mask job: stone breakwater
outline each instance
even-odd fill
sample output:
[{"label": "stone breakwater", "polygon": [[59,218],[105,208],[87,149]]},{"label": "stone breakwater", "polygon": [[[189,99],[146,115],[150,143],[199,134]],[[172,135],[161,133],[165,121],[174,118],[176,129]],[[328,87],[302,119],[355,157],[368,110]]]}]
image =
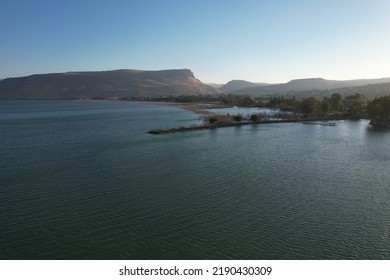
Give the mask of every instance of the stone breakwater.
[{"label": "stone breakwater", "polygon": [[255,122],[252,121],[248,122],[242,122],[223,124],[211,124],[195,126],[181,126],[176,128],[160,129],[152,130],[147,133],[154,134],[166,134],[182,132],[194,131],[198,130],[213,129],[225,127],[237,127],[247,125],[267,124],[274,123],[285,123],[308,122],[320,121],[343,120],[349,118],[337,118],[327,119],[322,118],[320,119],[305,119],[283,120],[266,120]]},{"label": "stone breakwater", "polygon": [[[147,132],[150,134],[166,134],[182,132],[194,131],[198,130],[213,129],[227,127],[238,127],[248,125],[268,124],[275,123],[296,123],[313,124],[335,126],[335,123],[328,123],[326,122],[341,120],[359,120],[353,117],[339,117],[337,118],[324,118],[302,119],[276,120],[264,120],[255,122],[251,121],[247,121],[231,123],[214,124],[210,124],[189,126],[182,126],[174,128],[162,129],[156,129]],[[321,121],[323,123],[317,123]]]}]

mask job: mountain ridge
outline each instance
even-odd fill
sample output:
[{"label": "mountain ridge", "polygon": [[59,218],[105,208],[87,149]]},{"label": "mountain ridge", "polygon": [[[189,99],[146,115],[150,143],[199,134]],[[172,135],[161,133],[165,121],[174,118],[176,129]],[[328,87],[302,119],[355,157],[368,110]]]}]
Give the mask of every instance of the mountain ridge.
[{"label": "mountain ridge", "polygon": [[205,84],[196,78],[190,69],[176,69],[151,71],[131,69],[120,69],[116,70],[96,71],[75,71],[60,73],[37,74],[21,77],[8,78],[0,80],[0,99],[71,99],[94,98],[123,98],[144,96],[195,95],[226,93],[241,95],[248,95],[256,97],[267,97],[281,95],[301,97],[308,96],[323,96],[338,92],[343,95],[353,94],[357,92],[362,93],[371,98],[390,93],[390,78],[345,80],[329,80],[321,78],[312,78],[294,79],[286,83],[276,84],[255,83],[242,80],[232,80],[218,88]]},{"label": "mountain ridge", "polygon": [[144,70],[126,69],[117,69],[119,70],[99,71],[76,71],[60,73],[36,74],[28,76],[4,79],[0,81],[0,99],[67,99],[90,98],[100,97],[103,98],[115,98],[145,96],[174,95],[191,95],[216,94],[217,90],[200,82],[194,75],[190,69],[179,69],[148,71]]},{"label": "mountain ridge", "polygon": [[232,80],[219,87],[220,90],[227,93],[231,93],[236,91],[239,90],[252,87],[261,86],[266,86],[269,84],[265,83],[257,83],[251,82],[244,80]]},{"label": "mountain ridge", "polygon": [[386,87],[382,88],[382,92],[390,92],[390,86],[387,91],[387,83],[390,83],[390,78],[372,79],[367,79],[345,80],[341,81],[335,80],[329,80],[321,78],[305,78],[303,79],[295,79],[283,84],[273,84],[265,86],[260,86],[250,87],[238,90],[231,93],[239,95],[264,96],[292,94],[303,95],[312,95],[319,92],[326,91],[333,91],[343,89],[343,92],[349,92],[346,88],[354,88],[355,91],[359,87],[363,88],[368,91],[369,85],[374,85],[385,84]]}]

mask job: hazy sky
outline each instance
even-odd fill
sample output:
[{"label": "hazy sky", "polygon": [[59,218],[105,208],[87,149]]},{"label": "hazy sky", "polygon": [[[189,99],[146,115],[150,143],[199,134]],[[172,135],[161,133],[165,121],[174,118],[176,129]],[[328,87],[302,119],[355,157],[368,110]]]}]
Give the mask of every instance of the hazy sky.
[{"label": "hazy sky", "polygon": [[154,1],[148,0],[106,1],[66,0],[62,1],[20,0],[0,0],[0,78],[55,72],[124,69],[140,69],[149,70],[190,68],[201,81],[223,83],[233,79],[243,79],[255,82],[286,82],[295,78],[321,77],[331,79],[378,78],[390,76],[390,0],[238,0],[234,1],[200,0],[166,0]]}]

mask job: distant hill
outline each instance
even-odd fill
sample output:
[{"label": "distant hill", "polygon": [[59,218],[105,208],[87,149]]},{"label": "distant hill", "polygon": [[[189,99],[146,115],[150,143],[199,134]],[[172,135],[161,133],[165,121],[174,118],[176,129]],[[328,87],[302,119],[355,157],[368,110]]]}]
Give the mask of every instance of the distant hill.
[{"label": "distant hill", "polygon": [[179,70],[146,71],[138,70],[122,70],[91,72],[73,72],[49,74],[42,74],[16,78],[9,78],[0,81],[0,99],[67,99],[100,97],[105,98],[114,98],[140,96],[194,95],[211,94],[217,93],[216,89],[203,84],[197,79],[196,79],[191,71],[187,69]]},{"label": "distant hill", "polygon": [[350,95],[357,93],[361,93],[365,95],[368,99],[372,99],[378,97],[390,94],[390,83],[380,83],[376,84],[371,84],[359,86],[339,88],[334,89],[322,90],[316,90],[292,92],[288,95],[299,97],[306,96],[313,96],[322,97],[329,96],[334,93],[338,93],[344,97]]},{"label": "distant hill", "polygon": [[281,95],[286,95],[305,96],[323,94],[331,92],[335,92],[346,93],[344,94],[359,92],[372,95],[369,91],[371,90],[377,94],[382,94],[382,92],[390,92],[390,86],[389,88],[390,78],[373,79],[348,80],[344,81],[328,80],[320,78],[311,78],[309,79],[296,79],[284,84],[250,87],[242,89],[232,92],[232,93],[240,95],[262,96]]},{"label": "distant hill", "polygon": [[253,87],[260,86],[264,86],[269,84],[261,83],[255,83],[243,80],[233,80],[231,81],[230,81],[224,85],[222,85],[219,89],[224,92],[228,93],[232,93],[239,90]]},{"label": "distant hill", "polygon": [[215,88],[219,89],[220,87],[224,85],[224,84],[210,83],[205,83],[203,84],[208,85],[214,88]]}]

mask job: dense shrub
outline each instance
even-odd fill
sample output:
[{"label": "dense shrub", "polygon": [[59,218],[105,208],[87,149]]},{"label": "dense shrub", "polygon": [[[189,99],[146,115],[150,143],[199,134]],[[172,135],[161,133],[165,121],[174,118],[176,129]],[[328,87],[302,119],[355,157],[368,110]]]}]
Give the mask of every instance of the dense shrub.
[{"label": "dense shrub", "polygon": [[258,114],[252,114],[250,117],[250,118],[253,122],[257,122],[261,119],[260,118]]},{"label": "dense shrub", "polygon": [[239,122],[241,122],[243,118],[242,115],[236,115],[233,117],[234,121]]}]

